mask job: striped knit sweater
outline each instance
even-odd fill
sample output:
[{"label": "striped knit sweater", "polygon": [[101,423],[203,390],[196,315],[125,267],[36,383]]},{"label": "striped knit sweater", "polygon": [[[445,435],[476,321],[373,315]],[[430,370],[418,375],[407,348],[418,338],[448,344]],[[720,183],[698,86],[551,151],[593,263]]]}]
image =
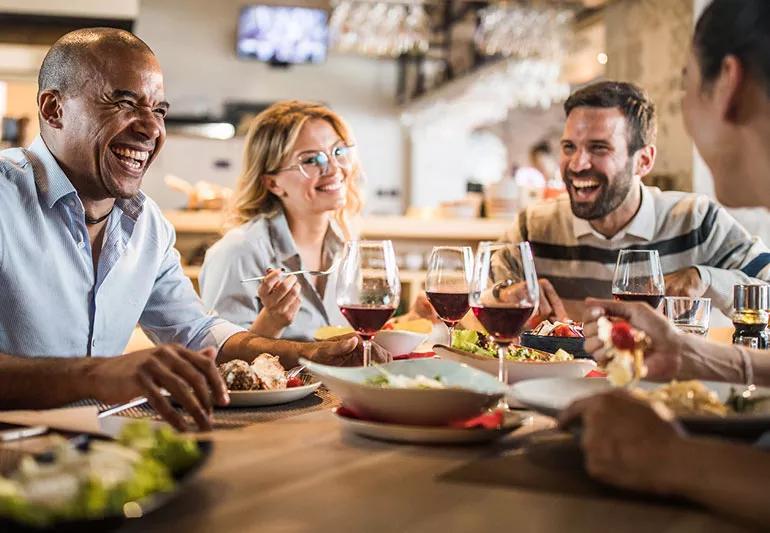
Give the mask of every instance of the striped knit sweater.
[{"label": "striped knit sweater", "polygon": [[[572,215],[568,195],[533,205],[521,212],[516,222],[501,240],[514,243],[527,239],[531,244],[539,277],[548,279],[561,297],[571,318],[580,319],[583,308],[583,299],[589,296],[607,298],[611,296],[611,284],[618,251],[624,249],[656,249],[659,253],[665,275],[692,266],[696,267],[708,288],[704,296],[712,298],[712,304],[727,314],[731,313],[733,284],[770,282],[770,251],[760,239],[752,236],[723,208],[705,196],[672,191],[662,192],[657,188],[642,186],[642,202],[639,210],[630,223],[616,235],[608,239],[592,229],[589,223]],[[495,270],[510,271],[510,260],[501,256],[496,261]]]}]

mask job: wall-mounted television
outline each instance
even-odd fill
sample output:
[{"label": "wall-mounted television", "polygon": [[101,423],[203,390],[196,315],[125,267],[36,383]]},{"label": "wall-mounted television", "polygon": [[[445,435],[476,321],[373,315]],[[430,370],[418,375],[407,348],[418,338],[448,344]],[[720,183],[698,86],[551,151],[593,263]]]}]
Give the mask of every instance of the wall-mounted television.
[{"label": "wall-mounted television", "polygon": [[266,5],[252,5],[242,8],[239,18],[237,36],[237,53],[239,57],[256,59],[262,61],[281,64],[318,63],[325,61],[328,44],[328,12],[323,9]]}]

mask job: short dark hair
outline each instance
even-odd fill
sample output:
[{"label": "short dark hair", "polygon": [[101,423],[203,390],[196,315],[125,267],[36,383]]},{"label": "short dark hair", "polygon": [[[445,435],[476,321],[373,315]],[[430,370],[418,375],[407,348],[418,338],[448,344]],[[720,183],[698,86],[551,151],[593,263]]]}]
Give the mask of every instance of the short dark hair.
[{"label": "short dark hair", "polygon": [[63,94],[81,85],[83,76],[87,74],[87,70],[82,68],[87,58],[88,52],[98,46],[119,46],[153,54],[149,46],[133,34],[127,31],[114,28],[98,27],[80,29],[67,33],[56,41],[48,51],[42,63],[38,77],[38,93],[47,90],[56,90]]},{"label": "short dark hair", "polygon": [[576,91],[564,102],[564,109],[567,117],[575,107],[619,108],[625,117],[629,128],[628,148],[630,156],[644,146],[655,143],[657,129],[655,107],[645,91],[632,83],[610,81],[603,81],[587,86]]},{"label": "short dark hair", "polygon": [[770,2],[766,0],[714,0],[704,11],[696,24],[693,42],[695,53],[704,83],[713,82],[720,72],[722,61],[727,55],[734,55],[740,60],[746,70],[758,79],[770,97]]}]

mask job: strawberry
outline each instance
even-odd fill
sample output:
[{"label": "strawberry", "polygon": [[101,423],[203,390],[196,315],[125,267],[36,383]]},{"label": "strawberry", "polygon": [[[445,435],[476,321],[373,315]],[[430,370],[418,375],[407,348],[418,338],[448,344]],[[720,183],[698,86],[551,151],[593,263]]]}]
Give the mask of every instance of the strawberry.
[{"label": "strawberry", "polygon": [[288,379],[287,382],[287,388],[290,388],[303,386],[303,382],[301,378],[297,376]]},{"label": "strawberry", "polygon": [[623,321],[613,323],[611,334],[611,340],[613,345],[617,348],[623,350],[633,350],[636,344],[635,339],[630,324]]}]

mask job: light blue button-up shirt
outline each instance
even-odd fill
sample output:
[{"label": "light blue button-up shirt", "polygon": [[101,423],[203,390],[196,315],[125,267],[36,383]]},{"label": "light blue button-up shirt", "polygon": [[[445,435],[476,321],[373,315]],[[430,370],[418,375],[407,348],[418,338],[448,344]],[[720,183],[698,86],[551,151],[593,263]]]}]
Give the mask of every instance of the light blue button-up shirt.
[{"label": "light blue button-up shirt", "polygon": [[81,200],[75,189],[39,136],[27,150],[17,148],[0,152],[0,352],[14,355],[109,356],[122,354],[137,323],[154,342],[176,342],[196,351],[210,345],[219,349],[229,337],[244,329],[207,314],[190,281],[183,273],[178,254],[174,247],[175,231],[154,202],[141,193],[129,200],[118,200],[106,224],[101,254],[95,271]]}]

